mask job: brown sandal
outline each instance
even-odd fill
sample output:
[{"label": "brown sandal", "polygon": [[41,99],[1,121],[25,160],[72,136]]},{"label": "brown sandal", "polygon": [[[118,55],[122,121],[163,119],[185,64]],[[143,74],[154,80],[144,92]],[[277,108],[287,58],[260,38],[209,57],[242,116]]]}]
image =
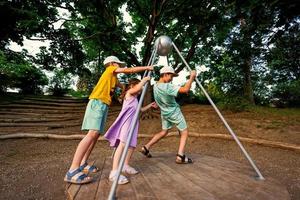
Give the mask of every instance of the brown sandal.
[{"label": "brown sandal", "polygon": [[186,155],[182,155],[178,154],[176,155],[181,159],[176,158],[176,161],[174,161],[178,164],[189,164],[193,163],[193,161],[190,157],[189,159]]}]

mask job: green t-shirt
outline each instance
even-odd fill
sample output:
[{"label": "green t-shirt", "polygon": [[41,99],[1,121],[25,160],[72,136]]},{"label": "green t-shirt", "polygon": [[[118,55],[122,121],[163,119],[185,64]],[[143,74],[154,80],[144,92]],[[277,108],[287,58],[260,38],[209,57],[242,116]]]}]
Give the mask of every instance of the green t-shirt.
[{"label": "green t-shirt", "polygon": [[180,88],[180,86],[176,86],[170,83],[156,83],[155,85],[154,83],[153,91],[156,104],[157,103],[161,110],[161,114],[165,117],[167,117],[177,113],[178,109],[180,112],[180,108],[175,99],[175,98],[178,94],[178,92]]}]

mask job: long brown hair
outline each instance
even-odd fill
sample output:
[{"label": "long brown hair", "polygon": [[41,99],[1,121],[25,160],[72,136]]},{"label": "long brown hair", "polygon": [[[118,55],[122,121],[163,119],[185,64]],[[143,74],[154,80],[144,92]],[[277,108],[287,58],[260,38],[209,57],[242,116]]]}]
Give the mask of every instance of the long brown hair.
[{"label": "long brown hair", "polygon": [[136,85],[140,82],[140,80],[136,78],[133,78],[129,80],[128,84],[126,84],[124,91],[123,90],[120,96],[121,99],[124,100],[126,93],[128,90]]}]

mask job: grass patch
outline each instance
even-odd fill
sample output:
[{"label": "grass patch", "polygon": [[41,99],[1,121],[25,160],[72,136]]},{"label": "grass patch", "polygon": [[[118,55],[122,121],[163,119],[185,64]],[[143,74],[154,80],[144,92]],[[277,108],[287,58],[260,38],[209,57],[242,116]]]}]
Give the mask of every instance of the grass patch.
[{"label": "grass patch", "polygon": [[87,98],[89,96],[89,92],[85,91],[79,91],[71,90],[69,93],[70,96],[77,98]]},{"label": "grass patch", "polygon": [[286,126],[286,123],[282,121],[271,121],[271,123],[266,125],[264,128],[267,129],[278,129],[283,126]]},{"label": "grass patch", "polygon": [[273,108],[269,107],[255,106],[250,106],[252,107],[247,110],[249,111],[258,114],[266,115],[266,116],[270,115],[270,117],[273,116],[281,116],[294,117],[299,119],[300,121],[300,108]]}]

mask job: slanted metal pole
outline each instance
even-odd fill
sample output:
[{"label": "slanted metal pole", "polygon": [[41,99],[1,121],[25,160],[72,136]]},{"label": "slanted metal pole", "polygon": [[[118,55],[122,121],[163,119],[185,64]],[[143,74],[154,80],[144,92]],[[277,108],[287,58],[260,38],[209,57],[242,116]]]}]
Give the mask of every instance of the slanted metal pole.
[{"label": "slanted metal pole", "polygon": [[[127,140],[123,151],[121,157],[119,161],[119,165],[117,171],[117,177],[114,181],[111,188],[109,195],[108,200],[112,200],[116,199],[115,194],[116,196],[116,190],[118,183],[119,178],[124,165],[124,164],[127,154],[130,142],[131,142],[132,137],[139,115],[140,111],[143,101],[149,82],[147,82],[144,87],[139,101],[137,109],[134,115],[133,121],[130,127]],[[156,46],[153,52],[152,60],[149,60],[149,64],[151,61],[151,65],[153,65],[155,59],[156,51],[157,53],[157,48]],[[149,76],[151,75],[151,71],[150,71],[146,74]]]},{"label": "slanted metal pole", "polygon": [[[154,55],[154,51],[153,51],[149,60],[148,65],[150,65],[150,63]],[[112,159],[114,157],[116,149],[116,147],[115,147],[112,152],[111,157]],[[147,71],[145,71],[142,77],[143,78],[147,75]]]},{"label": "slanted metal pole", "polygon": [[[228,130],[240,148],[249,162],[256,172],[258,176],[257,178],[260,180],[264,180],[265,179],[262,175],[257,167],[247,152],[241,143],[236,135],[230,127],[225,119],[222,115],[219,110],[214,103],[204,88],[196,76],[196,83],[198,84],[202,91],[205,95],[217,113],[220,119],[221,119],[225,126]],[[186,61],[174,43],[172,41],[172,44],[176,51],[179,55],[182,60],[190,72],[191,70],[191,69]]]}]

